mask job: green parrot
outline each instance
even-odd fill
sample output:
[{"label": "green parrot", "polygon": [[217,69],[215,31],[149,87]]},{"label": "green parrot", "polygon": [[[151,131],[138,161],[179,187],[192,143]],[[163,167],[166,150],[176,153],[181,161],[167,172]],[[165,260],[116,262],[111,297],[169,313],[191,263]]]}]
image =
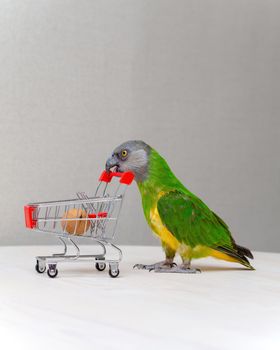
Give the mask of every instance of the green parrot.
[{"label": "green parrot", "polygon": [[[201,270],[191,268],[191,260],[210,256],[227,261],[239,263],[249,269],[254,270],[247,258],[254,259],[250,250],[236,244],[226,223],[216,214],[200,199],[188,190],[175,176],[166,162],[157,151],[142,141],[128,141],[117,147],[106,162],[106,172],[113,168],[119,172],[129,171],[133,173],[141,195],[144,214],[148,224],[161,241],[165,256],[165,260],[151,265],[137,264],[134,267],[151,271],[162,272],[194,273]],[[173,262],[176,252],[181,256],[182,263],[179,267]]]}]

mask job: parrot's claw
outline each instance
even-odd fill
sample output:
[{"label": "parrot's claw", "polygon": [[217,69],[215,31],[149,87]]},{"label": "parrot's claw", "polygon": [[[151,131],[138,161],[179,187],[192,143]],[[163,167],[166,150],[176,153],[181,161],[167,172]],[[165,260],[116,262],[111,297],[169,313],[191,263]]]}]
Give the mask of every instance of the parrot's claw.
[{"label": "parrot's claw", "polygon": [[201,273],[200,269],[191,268],[189,263],[187,264],[183,264],[179,266],[178,267],[176,263],[168,261],[164,261],[149,265],[141,264],[136,264],[132,267],[135,268],[140,269],[147,270],[150,272],[152,271],[160,273],[183,273],[188,274]]},{"label": "parrot's claw", "polygon": [[201,270],[199,269],[191,268],[187,267],[187,268],[183,265],[179,266],[172,267],[171,269],[156,269],[153,271],[157,272],[164,273],[183,273],[188,274],[201,273]]},{"label": "parrot's claw", "polygon": [[162,272],[171,270],[172,268],[177,266],[177,264],[173,262],[171,263],[165,261],[157,263],[148,265],[142,264],[136,264],[132,267],[135,268],[140,269],[149,270],[149,272],[154,270],[155,271],[160,272],[157,270],[162,270]]}]

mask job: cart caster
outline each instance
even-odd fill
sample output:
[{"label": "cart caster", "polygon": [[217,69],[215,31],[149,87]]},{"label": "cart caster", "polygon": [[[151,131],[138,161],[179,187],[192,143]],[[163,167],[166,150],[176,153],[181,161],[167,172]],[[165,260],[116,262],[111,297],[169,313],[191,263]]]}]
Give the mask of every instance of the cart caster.
[{"label": "cart caster", "polygon": [[37,260],[35,267],[35,269],[39,274],[40,272],[40,274],[45,272],[46,270],[46,266],[44,265],[40,265],[39,261]]},{"label": "cart caster", "polygon": [[109,270],[109,274],[112,278],[116,278],[119,274],[119,270],[118,267],[111,267],[110,265]]},{"label": "cart caster", "polygon": [[57,276],[58,272],[57,267],[56,269],[56,265],[51,265],[53,264],[49,265],[49,267],[47,271],[48,276],[51,278],[55,278]]},{"label": "cart caster", "polygon": [[106,269],[106,264],[102,262],[100,263],[101,262],[97,262],[95,265],[95,266],[98,271],[102,271]]}]

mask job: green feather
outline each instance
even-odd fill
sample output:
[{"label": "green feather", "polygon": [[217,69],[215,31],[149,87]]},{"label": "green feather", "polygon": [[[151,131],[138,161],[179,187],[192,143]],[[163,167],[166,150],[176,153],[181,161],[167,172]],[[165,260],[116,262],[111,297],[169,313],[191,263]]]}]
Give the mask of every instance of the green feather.
[{"label": "green feather", "polygon": [[201,245],[213,248],[220,246],[226,247],[230,249],[233,248],[232,239],[229,230],[219,223],[216,217],[208,207],[200,200],[198,198],[191,195],[187,195],[178,191],[169,191],[159,199],[157,206],[159,214],[163,223],[168,229],[176,237],[178,241],[187,245],[193,248],[198,245]]}]

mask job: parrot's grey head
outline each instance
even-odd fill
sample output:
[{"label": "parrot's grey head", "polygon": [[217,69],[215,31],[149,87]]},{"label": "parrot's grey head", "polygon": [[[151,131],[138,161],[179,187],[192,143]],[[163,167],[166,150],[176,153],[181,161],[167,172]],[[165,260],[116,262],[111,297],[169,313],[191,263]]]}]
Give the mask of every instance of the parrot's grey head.
[{"label": "parrot's grey head", "polygon": [[127,141],[116,147],[112,154],[108,159],[106,163],[106,172],[115,167],[115,171],[122,172],[131,171],[135,176],[135,180],[138,182],[142,182],[147,177],[148,171],[148,164],[151,147],[142,141],[138,141]]}]

